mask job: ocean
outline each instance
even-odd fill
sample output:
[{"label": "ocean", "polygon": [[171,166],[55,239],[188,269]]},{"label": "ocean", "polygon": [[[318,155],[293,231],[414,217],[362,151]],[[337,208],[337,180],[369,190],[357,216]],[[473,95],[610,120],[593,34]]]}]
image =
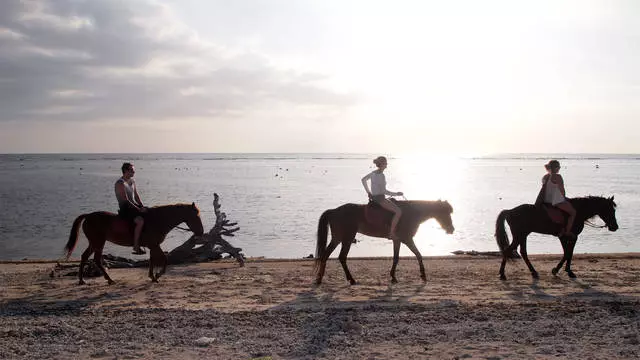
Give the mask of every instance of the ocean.
[{"label": "ocean", "polygon": [[[120,166],[125,161],[134,161],[139,192],[146,206],[195,201],[200,209],[206,231],[214,225],[213,193],[219,194],[223,212],[241,228],[234,236],[226,239],[250,257],[285,258],[302,258],[315,252],[317,221],[322,212],[348,202],[363,203],[367,200],[361,181],[362,176],[374,169],[372,159],[378,154],[2,154],[0,158],[0,260],[41,259],[58,259],[62,254],[73,220],[80,214],[100,210],[117,211],[113,185],[121,175]],[[496,217],[501,210],[534,201],[545,173],[543,165],[552,157],[560,160],[568,197],[592,195],[614,196],[618,206],[617,217],[620,228],[617,232],[587,227],[579,238],[575,253],[638,252],[640,248],[638,238],[640,214],[640,155],[556,154],[511,154],[489,157],[389,156],[389,166],[385,173],[389,190],[403,192],[408,199],[447,200],[452,204],[455,233],[447,236],[434,220],[424,222],[414,240],[423,255],[450,255],[454,250],[498,251],[493,235]],[[359,234],[349,256],[392,256],[392,246],[389,240],[369,237]],[[551,236],[531,234],[527,247],[530,254],[561,253],[562,249],[557,239]],[[190,234],[179,230],[173,230],[162,245],[166,252],[189,238]],[[108,243],[104,252],[131,258],[130,249]],[[87,245],[87,239],[82,234],[73,257],[78,257]],[[403,245],[400,255],[413,255]]]}]

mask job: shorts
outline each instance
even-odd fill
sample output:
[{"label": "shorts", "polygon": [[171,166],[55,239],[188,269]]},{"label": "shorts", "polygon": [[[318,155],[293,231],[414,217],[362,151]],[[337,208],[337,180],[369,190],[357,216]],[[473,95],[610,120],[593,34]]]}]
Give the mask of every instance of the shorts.
[{"label": "shorts", "polygon": [[384,201],[385,201],[386,198],[384,194],[380,194],[382,195],[372,195],[372,200],[378,204],[379,204]]},{"label": "shorts", "polygon": [[139,216],[143,218],[143,213],[131,206],[124,206],[119,208],[118,215],[121,217],[129,221],[134,221],[135,218]]}]

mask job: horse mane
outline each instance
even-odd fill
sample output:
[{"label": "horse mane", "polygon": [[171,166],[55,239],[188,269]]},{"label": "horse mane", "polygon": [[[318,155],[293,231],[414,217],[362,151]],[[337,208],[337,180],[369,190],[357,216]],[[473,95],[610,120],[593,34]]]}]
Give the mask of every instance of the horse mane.
[{"label": "horse mane", "polygon": [[580,203],[592,201],[610,201],[613,203],[613,207],[616,208],[617,204],[611,199],[613,198],[608,198],[603,196],[599,196],[589,195],[587,196],[571,198],[569,199],[572,201],[576,201]]},{"label": "horse mane", "polygon": [[440,213],[449,214],[453,212],[453,209],[451,205],[448,201],[438,200],[408,200],[406,201],[399,201],[399,203],[405,203],[411,207],[417,208],[420,212],[429,213]]},{"label": "horse mane", "polygon": [[[194,207],[194,203],[176,203],[174,204],[164,205],[154,206],[149,208],[149,212],[150,211],[154,213],[163,213],[167,210],[176,209],[186,209]],[[199,209],[196,205],[195,208],[199,215]]]}]

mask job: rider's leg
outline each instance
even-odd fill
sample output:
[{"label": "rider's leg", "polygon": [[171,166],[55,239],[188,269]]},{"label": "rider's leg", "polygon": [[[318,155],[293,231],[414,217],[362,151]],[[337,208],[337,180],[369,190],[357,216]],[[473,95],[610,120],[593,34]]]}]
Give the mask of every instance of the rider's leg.
[{"label": "rider's leg", "polygon": [[557,207],[562,210],[569,214],[569,216],[566,227],[565,232],[567,234],[571,233],[572,227],[575,219],[576,213],[576,211],[574,207],[568,201],[564,201],[564,202],[556,204],[556,208]]},{"label": "rider's leg", "polygon": [[397,238],[396,229],[400,218],[402,214],[402,212],[400,208],[395,204],[389,200],[385,199],[384,201],[380,201],[380,205],[387,210],[388,210],[394,213],[391,224],[390,235],[391,238]]},{"label": "rider's leg", "polygon": [[133,250],[134,254],[144,254],[144,252],[140,247],[140,237],[142,229],[144,224],[144,220],[141,216],[137,216],[134,220],[135,225]]}]

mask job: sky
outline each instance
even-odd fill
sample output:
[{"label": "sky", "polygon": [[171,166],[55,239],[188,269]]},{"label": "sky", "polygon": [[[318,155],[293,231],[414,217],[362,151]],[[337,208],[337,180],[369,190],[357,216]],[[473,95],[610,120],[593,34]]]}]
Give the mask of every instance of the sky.
[{"label": "sky", "polygon": [[67,0],[37,1],[1,0],[0,5],[0,153],[280,152],[480,155],[499,153],[640,153],[640,2],[605,0],[464,1],[290,0]]}]

